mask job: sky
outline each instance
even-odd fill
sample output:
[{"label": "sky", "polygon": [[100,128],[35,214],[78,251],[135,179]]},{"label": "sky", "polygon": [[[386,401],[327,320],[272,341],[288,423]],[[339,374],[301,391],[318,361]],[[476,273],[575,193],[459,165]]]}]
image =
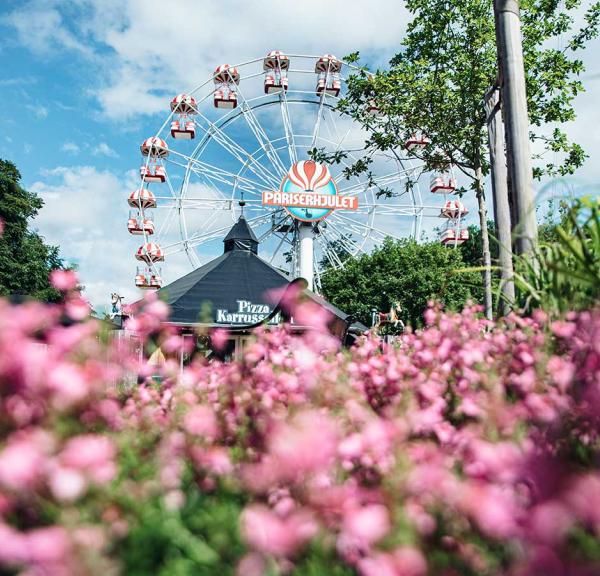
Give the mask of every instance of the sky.
[{"label": "sky", "polygon": [[[117,291],[131,301],[140,295],[133,285],[136,264],[133,255],[141,240],[127,234],[127,195],[139,186],[140,144],[144,138],[156,134],[169,115],[169,99],[209,79],[214,68],[225,62],[233,64],[259,58],[277,48],[289,54],[334,54],[340,57],[359,49],[369,68],[384,67],[398,48],[409,17],[401,2],[393,0],[340,0],[295,2],[268,0],[239,2],[223,0],[1,0],[0,5],[0,54],[3,64],[0,70],[0,157],[15,161],[23,176],[23,185],[43,197],[45,205],[33,224],[49,243],[60,245],[62,257],[78,266],[86,297],[101,311],[109,301],[111,292]],[[574,180],[577,186],[594,185],[600,177],[600,162],[594,161],[600,150],[600,112],[596,96],[600,81],[600,41],[594,41],[585,55],[587,91],[576,100],[578,119],[566,128],[570,136],[583,145],[591,158]],[[191,270],[188,259],[179,253],[163,264],[163,277],[170,281]],[[200,232],[210,216],[213,230],[232,221],[200,210],[186,222]],[[221,148],[213,146],[206,151],[207,162],[235,171]],[[271,136],[284,126],[267,108],[257,116]],[[232,139],[249,148],[252,135],[232,123]],[[312,130],[311,121],[298,106],[293,119],[296,129]],[[259,77],[244,84],[244,91],[260,90]],[[197,258],[201,263],[217,254],[211,246]],[[200,196],[213,193],[198,183],[195,189]],[[183,180],[174,168],[172,176],[175,187]],[[332,132],[338,128],[333,125],[322,128]]]}]

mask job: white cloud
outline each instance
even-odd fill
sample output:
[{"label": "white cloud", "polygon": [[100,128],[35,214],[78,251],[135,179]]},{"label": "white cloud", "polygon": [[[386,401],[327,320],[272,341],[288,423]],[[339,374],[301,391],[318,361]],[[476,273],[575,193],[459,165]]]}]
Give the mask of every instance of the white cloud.
[{"label": "white cloud", "polygon": [[128,258],[127,244],[129,240],[125,226],[127,207],[125,200],[128,191],[117,176],[107,171],[101,171],[89,166],[60,167],[45,173],[44,179],[31,184],[30,189],[38,194],[46,203],[33,223],[49,243],[59,245],[63,257],[79,266],[80,277],[85,287],[85,293],[94,305],[102,307],[109,299],[111,291],[120,290],[131,298],[136,294],[131,282],[135,269],[133,257]]},{"label": "white cloud", "polygon": [[[126,223],[129,210],[126,200],[132,189],[140,185],[134,170],[122,176],[109,171],[102,171],[90,166],[70,167],[59,167],[43,173],[43,179],[35,182],[29,188],[44,200],[44,205],[33,224],[49,243],[59,245],[62,257],[78,265],[80,278],[85,287],[85,295],[97,309],[102,311],[109,301],[111,292],[117,291],[126,297],[126,301],[131,302],[139,298],[141,293],[133,284],[137,263],[133,255],[143,240],[138,236],[133,237],[127,232]],[[191,270],[186,255],[179,253],[169,256],[164,269],[165,282],[171,281]],[[164,237],[164,245],[177,239],[178,230],[175,226],[172,235]],[[157,226],[165,220],[166,212],[156,211]]]},{"label": "white cloud", "polygon": [[76,155],[80,152],[80,148],[76,143],[72,142],[66,142],[62,145],[61,150],[66,153]]},{"label": "white cloud", "polygon": [[398,45],[407,21],[407,13],[402,3],[392,0],[371,0],[367,8],[362,0],[329,0],[325,10],[321,0],[290,1],[266,0],[260,3],[225,0],[178,0],[176,4],[159,0],[78,0],[75,21],[70,28],[62,14],[65,4],[57,0],[33,0],[10,13],[5,20],[15,28],[23,45],[40,54],[46,54],[58,45],[90,57],[101,68],[103,83],[94,90],[104,113],[112,118],[123,118],[165,110],[165,98],[177,91],[185,90],[207,79],[215,67],[224,62],[236,63],[259,57],[276,47],[291,53],[319,54],[329,51],[341,56],[358,49],[369,51],[376,58],[385,53],[382,64]]},{"label": "white cloud", "polygon": [[92,153],[95,157],[100,155],[105,156],[111,158],[116,158],[120,155],[105,142],[102,142],[93,148]]},{"label": "white cloud", "polygon": [[48,115],[48,108],[42,105],[38,104],[28,104],[24,107],[31,112],[36,118],[41,119],[45,119]]},{"label": "white cloud", "polygon": [[43,56],[47,56],[48,52],[59,47],[77,51],[84,54],[91,55],[91,50],[74,35],[68,28],[58,6],[59,2],[51,0],[34,0],[9,13],[2,18],[2,22],[13,26],[17,31],[20,42],[34,52]]}]

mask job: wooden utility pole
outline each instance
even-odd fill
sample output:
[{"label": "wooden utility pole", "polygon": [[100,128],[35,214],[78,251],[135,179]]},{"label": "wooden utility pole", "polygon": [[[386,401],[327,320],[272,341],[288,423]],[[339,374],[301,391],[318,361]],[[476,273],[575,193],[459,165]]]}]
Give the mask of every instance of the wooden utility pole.
[{"label": "wooden utility pole", "polygon": [[502,299],[500,303],[500,314],[505,315],[511,311],[515,296],[513,273],[511,223],[507,167],[504,142],[504,130],[500,100],[500,92],[498,86],[493,86],[485,95],[485,106],[487,121],[493,198],[494,216],[496,227],[496,236],[499,247],[499,264],[501,271],[501,289]]},{"label": "wooden utility pole", "polygon": [[517,253],[524,254],[533,251],[537,241],[537,227],[532,177],[532,169],[529,138],[529,128],[520,22],[519,4],[517,0],[494,0],[494,5],[498,58],[502,82],[501,87],[505,129],[508,174],[512,193],[512,229]]}]

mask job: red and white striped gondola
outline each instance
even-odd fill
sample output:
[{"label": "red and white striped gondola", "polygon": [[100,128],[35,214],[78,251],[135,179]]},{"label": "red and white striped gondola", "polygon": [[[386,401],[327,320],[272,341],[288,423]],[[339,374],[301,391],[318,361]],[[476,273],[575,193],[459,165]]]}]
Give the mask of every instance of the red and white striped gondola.
[{"label": "red and white striped gondola", "polygon": [[317,80],[316,93],[319,97],[323,94],[325,94],[337,97],[341,89],[341,82],[339,74],[341,70],[342,64],[334,55],[326,54],[318,59],[315,65],[315,72],[319,75]]},{"label": "red and white striped gondola", "polygon": [[430,139],[421,133],[415,133],[409,137],[405,144],[405,148],[410,151],[415,151],[423,149],[427,147],[431,143]]},{"label": "red and white striped gondola", "polygon": [[447,194],[455,192],[457,187],[457,183],[451,171],[446,172],[439,172],[432,175],[430,182],[430,192],[436,194]]},{"label": "red and white striped gondola", "polygon": [[143,182],[154,183],[164,183],[166,180],[166,170],[164,166],[157,164],[151,163],[153,164],[143,165],[140,168],[140,177]]},{"label": "red and white striped gondola", "polygon": [[143,182],[149,182],[164,183],[166,180],[166,172],[165,168],[162,164],[162,159],[168,157],[169,153],[168,145],[163,139],[156,137],[146,138],[140,147],[142,156],[149,158],[148,162],[140,167],[140,177]]},{"label": "red and white striped gondola", "polygon": [[336,56],[329,54],[325,54],[318,59],[315,65],[315,73],[324,73],[328,72],[335,73],[340,73],[342,66],[342,62],[336,58]]},{"label": "red and white striped gondola", "polygon": [[341,81],[338,79],[333,79],[328,82],[324,76],[318,79],[316,91],[317,96],[321,96],[324,91],[325,94],[337,97],[341,89]]},{"label": "red and white striped gondola", "polygon": [[167,143],[162,139],[158,137],[151,137],[144,140],[140,147],[142,155],[146,157],[148,156],[152,158],[164,158],[168,157],[169,153],[169,149]]},{"label": "red and white striped gondola", "polygon": [[381,111],[375,100],[369,100],[367,104],[367,113],[372,116],[381,116]]},{"label": "red and white striped gondola", "polygon": [[197,114],[197,103],[194,97],[185,93],[181,93],[176,96],[172,99],[170,103],[170,107],[173,112],[177,114],[183,114],[190,115]]},{"label": "red and white striped gondola", "polygon": [[466,229],[459,230],[454,228],[448,228],[442,232],[440,239],[441,243],[446,246],[451,245],[460,245],[469,240],[469,231]]},{"label": "red and white striped gondola", "polygon": [[461,201],[457,200],[447,200],[441,210],[440,215],[441,217],[449,219],[456,219],[464,217],[468,214],[468,210]]},{"label": "red and white striped gondola", "polygon": [[162,279],[159,273],[155,273],[150,275],[149,286],[152,288],[158,289],[162,287]]},{"label": "red and white striped gondola", "polygon": [[263,60],[263,70],[265,71],[264,90],[265,94],[276,94],[288,90],[288,84],[287,72],[290,62],[288,57],[281,51],[275,50],[270,52]]},{"label": "red and white striped gondola", "polygon": [[275,94],[283,92],[288,90],[288,85],[289,85],[287,77],[279,75],[279,77],[275,74],[266,74],[264,82],[264,90],[265,94]]},{"label": "red and white striped gondola", "polygon": [[195,99],[187,94],[183,93],[174,97],[170,104],[171,110],[179,117],[171,122],[170,132],[172,137],[176,139],[185,139],[190,140],[195,138],[195,134],[196,128],[195,123],[191,117],[197,113],[197,104]]},{"label": "red and white striped gondola", "polygon": [[127,227],[129,232],[133,235],[143,235],[145,234],[150,235],[154,234],[155,228],[153,220],[150,218],[144,218],[138,214],[136,215],[130,215],[128,219]]},{"label": "red and white striped gondola", "polygon": [[163,252],[161,248],[158,244],[150,242],[142,245],[137,251],[135,256],[137,260],[143,261],[149,264],[156,263],[154,262],[164,261],[164,256]]},{"label": "red and white striped gondola", "polygon": [[145,188],[141,188],[134,191],[130,194],[128,198],[128,202],[129,206],[134,207],[145,209],[148,208],[155,208],[157,204],[155,197],[151,191]]},{"label": "red and white striped gondola", "polygon": [[270,70],[274,70],[278,68],[282,70],[288,70],[290,63],[289,57],[282,52],[278,50],[271,50],[263,60],[263,70],[266,71]]},{"label": "red and white striped gondola", "polygon": [[146,275],[138,269],[138,270],[135,277],[135,283],[136,287],[143,289],[151,288],[148,279]]},{"label": "red and white striped gondola", "polygon": [[217,67],[213,75],[215,87],[213,98],[215,108],[223,109],[232,109],[237,107],[237,94],[235,90],[235,85],[239,84],[240,78],[239,72],[236,67],[231,66],[228,64],[224,64]]}]

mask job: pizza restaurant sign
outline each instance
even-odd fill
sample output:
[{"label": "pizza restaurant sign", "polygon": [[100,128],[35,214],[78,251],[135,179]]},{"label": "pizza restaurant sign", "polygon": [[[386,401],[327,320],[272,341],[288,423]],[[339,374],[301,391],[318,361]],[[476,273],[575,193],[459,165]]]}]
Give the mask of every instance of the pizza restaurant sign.
[{"label": "pizza restaurant sign", "polygon": [[262,195],[262,204],[268,206],[282,206],[295,219],[306,222],[313,222],[321,220],[328,216],[335,210],[358,210],[358,197],[349,195],[340,195],[336,185],[326,165],[307,160],[295,163],[283,179],[281,183],[279,191],[265,191]]},{"label": "pizza restaurant sign", "polygon": [[[228,309],[216,309],[216,323],[227,324],[237,324],[246,325],[258,323],[266,318],[272,311],[268,305],[264,304],[255,304],[247,300],[237,300],[237,311],[231,311]],[[270,320],[269,324],[278,324],[281,320],[279,313]]]}]

